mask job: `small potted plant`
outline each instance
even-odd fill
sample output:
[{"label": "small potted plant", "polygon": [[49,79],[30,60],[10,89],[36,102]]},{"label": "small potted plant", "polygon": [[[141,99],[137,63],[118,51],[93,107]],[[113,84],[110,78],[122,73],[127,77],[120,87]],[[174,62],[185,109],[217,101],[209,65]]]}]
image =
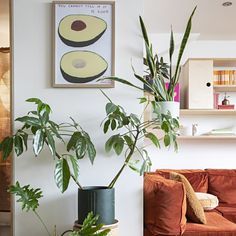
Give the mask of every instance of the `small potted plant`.
[{"label": "small potted plant", "polygon": [[[37,210],[39,206],[39,201],[43,196],[41,189],[37,188],[38,189],[31,188],[31,186],[29,185],[21,186],[19,182],[16,182],[16,184],[11,186],[10,187],[8,191],[12,194],[13,194],[18,198],[16,202],[21,204],[22,211],[26,211],[27,212],[31,211],[36,217],[41,224],[45,231],[48,236],[57,236],[56,227],[54,228],[53,233],[51,233],[46,224],[42,218]],[[81,225],[78,230],[68,230],[64,232],[61,236],[67,235],[70,236],[105,236],[109,234],[110,230],[111,229],[102,229],[103,225],[101,224],[97,224],[99,217],[98,215],[94,216],[94,215],[91,211],[86,217]]]},{"label": "small potted plant", "polygon": [[114,77],[105,78],[105,80],[108,79],[116,81],[127,85],[143,91],[149,93],[154,96],[154,100],[156,101],[160,108],[161,112],[166,114],[169,110],[173,117],[179,117],[179,102],[174,102],[175,92],[175,88],[178,84],[181,70],[181,60],[191,32],[192,23],[192,19],[196,9],[196,6],[191,14],[189,19],[181,42],[176,65],[174,71],[173,66],[173,56],[175,49],[173,32],[171,27],[170,41],[169,52],[169,64],[163,61],[163,57],[159,58],[158,54],[153,53],[153,48],[152,44],[149,39],[147,31],[144,22],[140,16],[140,23],[143,37],[145,45],[145,56],[143,60],[145,67],[145,75],[139,75],[134,72],[134,76],[138,81],[143,83],[143,87],[134,84],[125,79]]},{"label": "small potted plant", "polygon": [[[142,121],[142,116],[140,117],[134,114],[127,114],[121,106],[116,104],[107,97],[108,101],[106,105],[106,116],[103,122],[103,130],[105,134],[109,130],[116,132],[106,141],[105,148],[107,152],[113,150],[118,155],[124,155],[124,160],[123,164],[110,182],[108,186],[94,186],[84,187],[79,180],[79,171],[79,160],[87,156],[93,165],[96,153],[95,148],[88,133],[71,117],[69,122],[58,124],[50,119],[51,111],[51,107],[37,98],[31,98],[26,101],[36,105],[36,109],[31,110],[24,116],[15,119],[23,125],[13,135],[5,138],[0,144],[0,149],[3,159],[7,159],[13,150],[18,157],[26,151],[29,145],[29,136],[33,136],[33,141],[30,146],[33,150],[35,156],[39,155],[43,149],[48,148],[55,161],[55,169],[54,173],[55,183],[62,193],[66,191],[71,179],[78,185],[78,223],[82,224],[88,213],[92,211],[100,216],[98,222],[104,224],[113,224],[115,221],[114,186],[125,168],[128,167],[142,174],[146,171],[150,171],[151,161],[149,155],[143,146],[138,144],[139,140],[145,137],[151,140],[151,141],[158,149],[162,140],[167,148],[172,145],[177,149],[176,134],[176,129],[178,129],[178,121],[167,114],[161,114],[154,101],[153,103],[154,111],[156,118],[149,121]],[[148,131],[150,127],[162,131],[162,138],[158,137],[153,133]],[[135,165],[133,158],[135,152],[140,157],[140,164],[139,168]],[[62,153],[58,151],[58,141],[66,147],[66,151]]]}]

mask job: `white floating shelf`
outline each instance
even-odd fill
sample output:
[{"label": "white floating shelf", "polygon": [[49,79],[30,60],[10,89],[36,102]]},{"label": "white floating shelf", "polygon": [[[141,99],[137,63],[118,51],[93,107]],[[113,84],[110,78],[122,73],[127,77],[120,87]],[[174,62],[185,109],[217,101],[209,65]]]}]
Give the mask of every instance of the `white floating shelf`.
[{"label": "white floating shelf", "polygon": [[236,115],[236,109],[223,110],[221,109],[181,109],[180,112],[180,116],[191,115]]},{"label": "white floating shelf", "polygon": [[236,140],[236,135],[234,136],[210,136],[203,135],[199,136],[178,136],[178,140],[218,140],[222,139],[227,140]]}]

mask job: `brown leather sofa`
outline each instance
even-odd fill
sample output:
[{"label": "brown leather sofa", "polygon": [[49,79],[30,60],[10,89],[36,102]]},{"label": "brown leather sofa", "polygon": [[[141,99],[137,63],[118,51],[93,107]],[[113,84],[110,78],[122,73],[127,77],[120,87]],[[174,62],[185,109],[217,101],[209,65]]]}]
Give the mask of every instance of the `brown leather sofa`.
[{"label": "brown leather sofa", "polygon": [[[179,235],[188,236],[236,236],[236,170],[222,169],[189,170],[188,170],[157,170],[156,172],[148,173],[144,176],[144,236],[159,236],[170,235],[175,236]],[[166,186],[171,188],[171,184],[163,184],[166,180],[169,181],[169,173],[173,171],[181,173],[186,177],[192,186],[195,192],[206,192],[217,196],[219,200],[219,206],[213,210],[205,212],[207,223],[205,224],[199,224],[187,221],[183,221],[181,217],[176,221],[178,222],[177,229],[171,230],[172,226],[176,228],[176,224],[175,219],[171,217],[176,215],[177,208],[181,211],[183,210],[175,204],[173,206],[172,202],[175,195],[178,202],[180,202],[177,191],[180,191],[180,187],[172,190],[170,195],[166,197]],[[159,176],[162,178],[158,178],[158,183],[155,183],[155,187],[150,185],[154,185],[152,179],[153,174],[155,176]],[[160,201],[166,201],[166,209],[158,208]],[[165,219],[164,216],[162,216],[168,212]]]}]

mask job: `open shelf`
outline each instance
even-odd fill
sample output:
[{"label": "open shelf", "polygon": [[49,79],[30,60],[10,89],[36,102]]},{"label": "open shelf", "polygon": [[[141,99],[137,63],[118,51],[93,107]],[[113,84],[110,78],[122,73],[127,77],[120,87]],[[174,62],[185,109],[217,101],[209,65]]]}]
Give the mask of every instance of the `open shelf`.
[{"label": "open shelf", "polygon": [[216,92],[236,92],[236,85],[214,85],[213,87]]},{"label": "open shelf", "polygon": [[236,109],[223,110],[221,109],[181,109],[180,112],[180,116],[191,115],[236,115]]},{"label": "open shelf", "polygon": [[178,136],[178,138],[177,136],[178,140],[217,140],[221,139],[228,140],[236,140],[236,135],[234,136],[213,136],[207,135],[209,136],[205,135],[200,135],[198,136]]}]

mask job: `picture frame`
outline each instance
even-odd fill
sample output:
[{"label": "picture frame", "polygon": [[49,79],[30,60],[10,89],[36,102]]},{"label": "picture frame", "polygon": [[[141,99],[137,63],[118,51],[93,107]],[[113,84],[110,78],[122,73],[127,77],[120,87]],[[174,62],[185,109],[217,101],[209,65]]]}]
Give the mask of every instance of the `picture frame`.
[{"label": "picture frame", "polygon": [[114,76],[115,72],[115,1],[55,1],[52,3],[53,15],[53,79],[52,87],[81,88],[114,88],[114,81],[110,80],[99,80],[105,77]]}]

